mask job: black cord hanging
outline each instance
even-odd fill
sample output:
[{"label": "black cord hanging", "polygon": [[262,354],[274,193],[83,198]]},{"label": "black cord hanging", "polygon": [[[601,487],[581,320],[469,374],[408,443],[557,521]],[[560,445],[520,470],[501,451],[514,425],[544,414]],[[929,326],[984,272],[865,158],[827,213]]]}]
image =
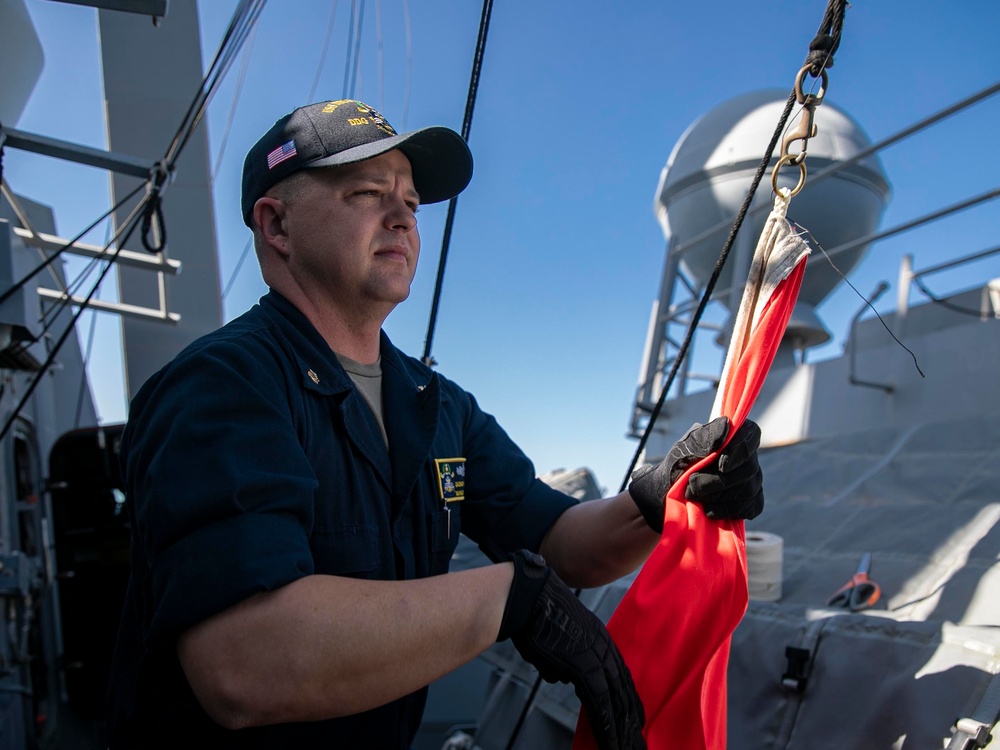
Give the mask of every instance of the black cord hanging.
[{"label": "black cord hanging", "polygon": [[[444,276],[458,196],[454,196],[449,202],[445,224],[429,321],[422,360],[426,366],[433,366],[436,362],[431,354],[432,345]],[[472,120],[492,8],[492,0],[484,0],[482,13],[461,134],[462,138],[467,142],[470,136]]]},{"label": "black cord hanging", "polygon": [[[771,160],[771,156],[786,125],[796,100],[796,94],[794,90],[790,95],[770,142],[755,173],[754,178],[707,284],[671,368],[636,450],[623,478],[619,491],[624,491],[643,451],[678,371],[689,350],[694,334],[715,287],[765,171]],[[804,63],[813,77],[818,77],[833,64],[833,53],[839,48],[845,12],[848,5],[847,0],[829,0],[819,31],[809,45],[810,50]]]},{"label": "black cord hanging", "polygon": [[[751,186],[745,198],[703,293],[663,388],[651,413],[649,422],[624,477],[619,492],[625,491],[634,468],[651,433],[677,372],[689,349],[697,326],[709,301],[762,178],[771,161],[773,152],[784,130],[797,98],[794,89],[788,99],[778,123],[754,176]],[[832,55],[839,45],[843,22],[843,16],[847,6],[847,0],[829,0],[819,32],[810,44],[810,51],[806,62],[810,67],[810,72],[815,78],[832,64]],[[504,750],[513,750],[514,746],[539,689],[542,679],[540,675],[535,679]],[[576,589],[575,594],[579,596],[581,589]]]}]

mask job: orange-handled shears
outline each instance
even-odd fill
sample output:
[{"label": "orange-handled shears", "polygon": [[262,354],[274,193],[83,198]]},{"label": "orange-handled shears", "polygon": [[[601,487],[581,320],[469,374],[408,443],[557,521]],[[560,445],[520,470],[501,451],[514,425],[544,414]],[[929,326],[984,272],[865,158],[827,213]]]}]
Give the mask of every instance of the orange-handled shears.
[{"label": "orange-handled shears", "polygon": [[865,553],[853,577],[830,597],[827,602],[828,606],[845,607],[855,612],[871,607],[879,600],[881,593],[879,585],[869,579],[872,557],[872,553]]}]

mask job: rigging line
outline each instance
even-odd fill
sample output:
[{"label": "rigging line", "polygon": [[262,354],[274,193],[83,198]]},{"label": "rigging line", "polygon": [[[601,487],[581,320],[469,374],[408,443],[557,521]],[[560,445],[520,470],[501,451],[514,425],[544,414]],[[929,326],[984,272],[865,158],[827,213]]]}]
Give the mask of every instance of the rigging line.
[{"label": "rigging line", "polygon": [[218,175],[231,131],[237,107],[247,75],[257,31],[259,27],[254,25],[243,55],[235,86],[232,100],[216,160],[211,175],[211,182],[213,186]]},{"label": "rigging line", "polygon": [[[454,196],[449,202],[445,224],[430,315],[422,360],[426,366],[432,366],[435,362],[431,354],[431,350],[443,283],[458,196]],[[461,136],[467,143],[470,137],[472,121],[492,9],[492,0],[484,0],[465,111]]]},{"label": "rigging line", "polygon": [[889,334],[903,349],[909,353],[919,374],[923,377],[926,377],[920,367],[914,352],[901,342],[888,326],[874,307],[871,301],[862,295],[833,261],[831,257],[809,230],[794,222],[791,222],[808,236],[813,243],[820,250],[831,266],[842,279],[865,303],[874,313],[882,325]]},{"label": "rigging line", "polygon": [[75,413],[74,424],[74,429],[79,429],[81,423],[82,409],[84,398],[87,388],[87,368],[92,352],[96,329],[96,325],[97,315],[96,311],[91,311],[90,326],[87,339],[87,343],[83,358],[83,363]]},{"label": "rigging line", "polygon": [[[648,422],[620,486],[619,492],[625,491],[632,473],[644,449],[679,369],[687,354],[699,322],[710,299],[735,240],[737,234],[747,214],[763,175],[770,163],[775,148],[785,128],[792,110],[797,100],[794,86],[770,142],[757,168],[753,180],[706,286],[682,343],[674,359],[669,373],[655,405],[651,411]],[[829,0],[819,31],[810,44],[810,50],[805,63],[810,65],[813,77],[819,76],[833,61],[833,54],[839,46],[842,29],[842,21],[847,5],[846,0]]]},{"label": "rigging line", "polygon": [[[85,310],[104,277],[114,264],[114,260],[135,229],[139,224],[139,219],[145,204],[151,200],[151,194],[147,194],[129,217],[129,224],[127,232],[112,256],[111,260],[103,270],[101,277],[82,302],[72,319],[53,346],[41,368],[31,380],[0,432],[0,442],[6,436],[44,376],[51,366],[62,346],[70,334],[75,330],[75,326],[80,317]],[[121,234],[121,230],[115,234]]]},{"label": "rigging line", "polygon": [[239,31],[239,35],[228,50],[222,63],[211,79],[208,90],[200,98],[200,105],[188,125],[182,139],[173,153],[168,153],[168,164],[172,166],[199,124],[210,102],[228,71],[237,52],[241,48],[250,32],[256,26],[266,0],[255,0],[245,23]]},{"label": "rigging line", "polygon": [[[112,242],[122,233],[119,229],[106,243],[98,254],[90,259],[83,269],[69,285],[59,280],[60,285],[65,297],[56,301],[45,310],[40,318],[42,325],[42,334],[47,333],[62,310],[72,304],[69,297],[82,287],[86,279],[102,260],[114,261],[109,259],[108,251]],[[144,210],[143,205],[155,199],[155,192],[149,191],[139,202],[120,226],[124,227]],[[113,211],[136,194],[136,192],[144,187],[148,188],[150,184],[148,180],[117,204]],[[115,258],[122,248],[114,253]]]},{"label": "rigging line", "polygon": [[166,152],[164,159],[168,168],[172,168],[191,135],[199,123],[209,102],[217,89],[219,83],[228,71],[234,56],[242,46],[251,28],[255,25],[266,0],[242,0],[234,13],[220,46],[175,135]]},{"label": "rigging line", "polygon": [[222,299],[225,300],[235,281],[243,264],[246,259],[253,244],[253,237],[249,238],[233,271],[222,294]]},{"label": "rigging line", "polygon": [[47,267],[63,253],[69,249],[83,237],[140,191],[147,186],[145,182],[140,185],[65,244],[57,250],[42,263],[2,293],[0,293],[0,305],[26,285],[28,281]]},{"label": "rigging line", "polygon": [[331,9],[324,40],[313,82],[308,95],[307,101],[312,102],[319,84],[329,47],[335,23],[335,19],[338,2],[335,0],[331,5]]},{"label": "rigging line", "polygon": [[355,35],[354,45],[353,66],[349,96],[352,100],[355,96],[356,86],[359,75],[361,62],[360,57],[360,52],[364,14],[365,0],[360,0],[357,21],[357,31]]},{"label": "rigging line", "polygon": [[199,101],[204,94],[206,83],[213,74],[221,60],[226,53],[239,25],[245,20],[250,0],[241,0],[230,20],[219,47],[200,86],[182,119],[180,124],[166,151],[168,157],[172,157],[179,150],[179,145],[184,136],[186,128],[198,106]]},{"label": "rigging line", "polygon": [[930,291],[919,277],[915,277],[911,280],[932,302],[954,312],[978,318],[984,317],[984,310],[975,310],[957,305],[946,300],[940,298]]},{"label": "rigging line", "polygon": [[[997,82],[983,89],[874,144],[834,164],[828,165],[809,177],[809,185],[813,186],[818,182],[834,175],[862,160],[887,148],[987,98],[1000,92],[1000,82]],[[674,252],[681,252],[731,225],[728,220],[723,220],[681,243],[675,248]],[[756,214],[768,208],[767,204],[752,209],[751,214]]]},{"label": "rigging line", "polygon": [[835,256],[860,246],[876,242],[961,211],[1000,197],[1000,186],[980,194],[883,231],[876,233],[836,246],[829,251],[829,256]]},{"label": "rigging line", "polygon": [[346,46],[346,54],[344,68],[344,79],[342,89],[342,98],[347,99],[348,85],[350,78],[350,71],[352,58],[351,53],[354,38],[355,18],[357,11],[357,0],[351,0],[351,8],[348,26],[348,36]]},{"label": "rigging line", "polygon": [[406,57],[406,69],[404,91],[404,97],[402,119],[402,128],[405,133],[407,125],[412,78],[412,45],[411,24],[408,0],[402,0],[402,5],[404,21]]},{"label": "rigging line", "polygon": [[[32,241],[38,241],[38,234],[35,230],[31,221],[21,203],[19,198],[13,192],[8,183],[0,178],[0,195],[7,198],[9,204],[14,212],[16,219],[20,224],[29,234]],[[58,287],[64,288],[63,282],[54,269],[49,266],[50,274]],[[43,249],[37,247],[37,254],[43,259],[46,257]]]},{"label": "rigging line", "polygon": [[[100,255],[90,259],[84,272],[78,276],[69,289],[64,290],[65,297],[55,301],[42,315],[41,320],[43,327],[40,335],[46,334],[55,323],[58,316],[63,310],[74,304],[70,298],[71,293],[82,287],[86,278],[102,259],[107,261],[107,265],[101,272],[95,285],[86,298],[88,302],[98,288],[124,246],[125,240],[120,243],[113,253],[107,254],[110,247],[133,222],[138,222],[144,213],[146,204],[154,199],[153,193],[147,193],[137,204],[104,246]],[[133,227],[127,231],[131,233]],[[50,320],[45,320],[51,316]]]},{"label": "rigging line", "polygon": [[[80,382],[78,393],[77,403],[74,422],[74,428],[78,429],[81,423],[82,409],[85,393],[86,395],[88,384],[88,378],[87,374],[90,360],[93,350],[93,346],[96,330],[97,311],[91,310],[90,329],[88,334],[87,345],[83,357]],[[106,246],[110,244],[112,223],[109,222],[106,226],[105,239]]]},{"label": "rigging line", "polygon": [[384,91],[383,50],[382,22],[381,9],[381,0],[376,0],[375,6],[376,26],[377,54],[377,66],[378,108],[381,112],[384,108]]}]

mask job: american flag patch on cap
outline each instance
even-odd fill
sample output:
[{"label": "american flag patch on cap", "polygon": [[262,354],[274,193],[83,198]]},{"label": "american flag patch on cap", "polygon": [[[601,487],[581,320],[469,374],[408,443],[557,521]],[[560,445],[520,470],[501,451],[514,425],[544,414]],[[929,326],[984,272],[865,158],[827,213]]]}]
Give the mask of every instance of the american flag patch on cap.
[{"label": "american flag patch on cap", "polygon": [[297,155],[297,153],[294,140],[291,140],[270,152],[267,157],[268,169],[272,169],[277,165]]}]

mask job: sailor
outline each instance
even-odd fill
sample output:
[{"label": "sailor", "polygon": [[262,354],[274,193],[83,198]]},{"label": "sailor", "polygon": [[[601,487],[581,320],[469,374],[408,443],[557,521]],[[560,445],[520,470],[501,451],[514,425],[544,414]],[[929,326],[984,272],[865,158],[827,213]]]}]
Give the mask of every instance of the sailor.
[{"label": "sailor", "polygon": [[[132,533],[132,570],[112,668],[108,720],[110,747],[317,748],[409,748],[420,723],[428,684],[507,637],[546,680],[573,683],[602,748],[642,748],[643,709],[619,654],[603,625],[567,588],[604,585],[636,569],[656,544],[663,522],[663,495],[682,469],[720,446],[729,426],[724,418],[693,430],[664,459],[617,496],[581,504],[537,480],[532,463],[468,391],[395,348],[380,327],[409,292],[419,253],[417,207],[455,197],[472,179],[472,157],[460,135],[438,126],[398,135],[379,113],[361,102],[343,100],[307,105],[278,120],[246,155],[241,206],[269,292],[248,312],[191,345],[146,382],[132,403],[120,450]],[[755,424],[749,423],[726,448],[725,472],[715,462],[697,475],[695,499],[717,517],[754,517],[763,506]],[[461,532],[477,543],[494,564],[449,574],[449,562]]]}]

